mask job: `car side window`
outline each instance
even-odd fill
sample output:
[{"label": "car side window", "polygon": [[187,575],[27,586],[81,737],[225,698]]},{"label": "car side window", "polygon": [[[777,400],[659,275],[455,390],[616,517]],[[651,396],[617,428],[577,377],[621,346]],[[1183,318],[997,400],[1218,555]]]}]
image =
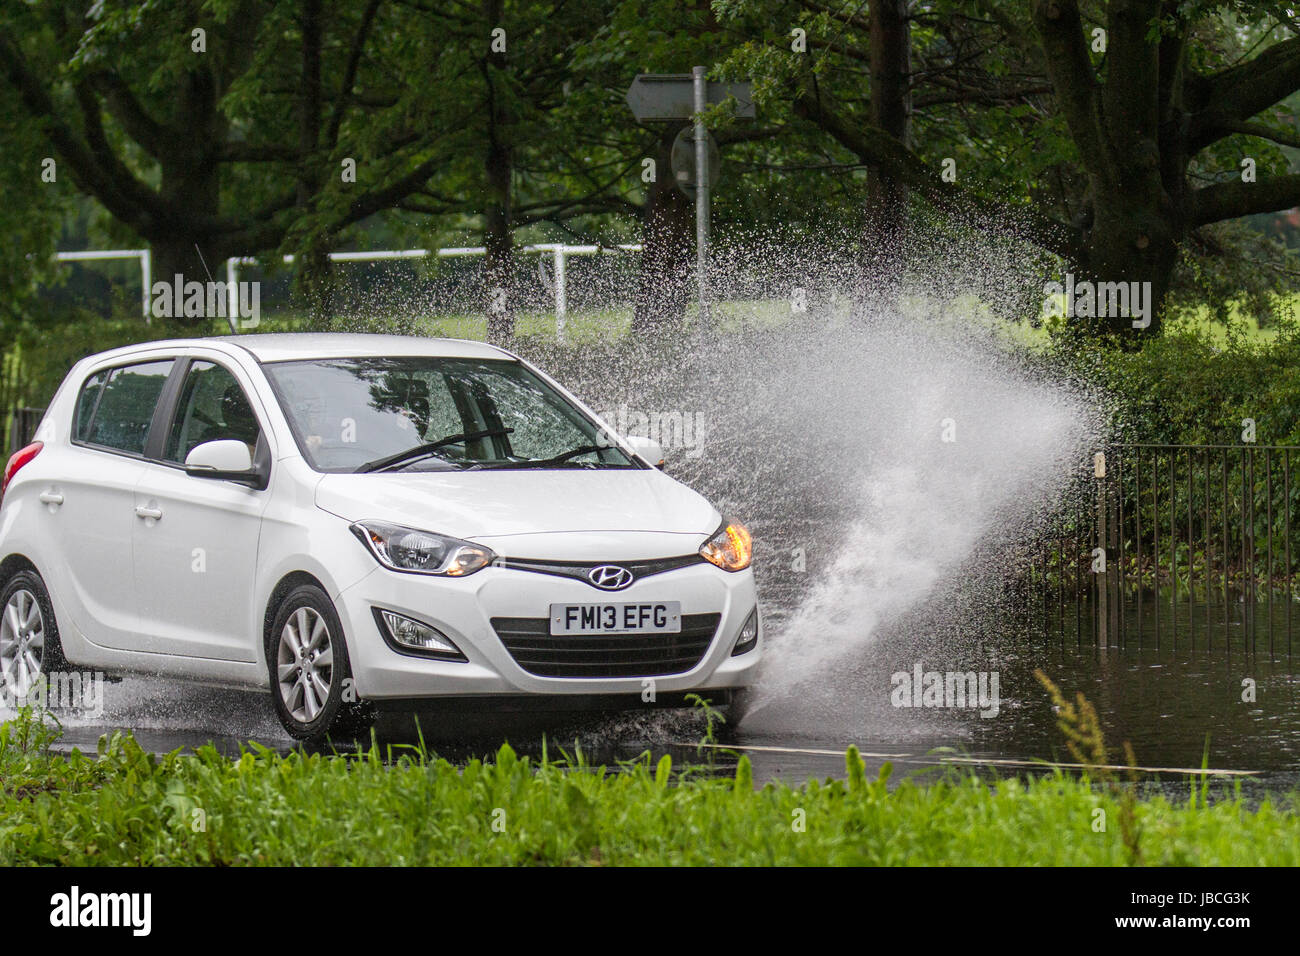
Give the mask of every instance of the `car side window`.
[{"label": "car side window", "polygon": [[246,444],[252,457],[260,432],[259,425],[245,394],[232,373],[222,366],[206,361],[196,361],[191,364],[182,385],[179,400],[162,457],[169,462],[183,463],[194,447],[205,442],[220,440],[237,440]]},{"label": "car side window", "polygon": [[88,378],[81,389],[76,407],[73,432],[74,440],[83,442],[88,440],[91,422],[100,399],[104,385],[109,375],[109,370],[103,370]]},{"label": "car side window", "polygon": [[[93,377],[83,388],[77,407],[76,439],[89,444],[140,455],[145,453],[151,423],[158,401],[173,365],[172,359],[119,367]],[[95,381],[106,375],[97,387]]]}]

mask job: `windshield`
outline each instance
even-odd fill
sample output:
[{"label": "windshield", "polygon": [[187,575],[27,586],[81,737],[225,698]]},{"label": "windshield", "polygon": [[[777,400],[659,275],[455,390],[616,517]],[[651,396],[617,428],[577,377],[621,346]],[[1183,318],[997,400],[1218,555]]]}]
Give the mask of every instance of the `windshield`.
[{"label": "windshield", "polygon": [[306,360],[268,363],[264,367],[288,419],[302,453],[314,470],[332,473],[507,468],[633,468],[639,466],[577,408],[520,363],[514,361],[423,357]]}]

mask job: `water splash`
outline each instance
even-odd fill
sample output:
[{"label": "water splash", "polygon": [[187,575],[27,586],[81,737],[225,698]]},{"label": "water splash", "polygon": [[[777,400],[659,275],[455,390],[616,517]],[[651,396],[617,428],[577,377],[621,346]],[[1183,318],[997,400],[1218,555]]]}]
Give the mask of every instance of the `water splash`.
[{"label": "water splash", "polygon": [[914,270],[898,300],[864,306],[842,268],[816,269],[793,257],[757,254],[739,260],[797,263],[798,275],[781,280],[804,288],[808,311],[774,317],[771,301],[732,308],[727,333],[695,337],[678,349],[541,351],[537,357],[600,410],[632,408],[691,416],[707,425],[702,456],[669,451],[668,471],[751,525],[757,538],[756,567],[769,644],[754,714],[779,701],[786,731],[808,729],[831,713],[876,711],[889,685],[875,681],[864,704],[862,674],[885,633],[910,641],[918,655],[952,652],[953,635],[970,626],[986,590],[990,603],[1006,581],[1006,553],[1036,526],[1077,473],[1099,430],[1092,402],[1002,339],[984,300],[962,293],[972,287],[1023,291],[1035,281],[1027,269],[1013,275],[1007,263],[967,255],[961,269],[994,273],[962,286],[944,266],[941,280],[927,284],[924,270]]}]

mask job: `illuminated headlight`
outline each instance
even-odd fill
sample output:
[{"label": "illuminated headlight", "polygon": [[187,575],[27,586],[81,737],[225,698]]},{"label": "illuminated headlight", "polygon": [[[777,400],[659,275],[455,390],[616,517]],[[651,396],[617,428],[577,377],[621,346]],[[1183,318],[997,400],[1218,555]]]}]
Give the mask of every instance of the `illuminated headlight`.
[{"label": "illuminated headlight", "polygon": [[737,656],[752,650],[757,644],[759,629],[758,609],[756,607],[747,618],[742,628],[730,656]]},{"label": "illuminated headlight", "polygon": [[462,661],[468,660],[457,646],[445,635],[434,627],[385,609],[374,608],[374,615],[383,635],[396,650],[404,650],[425,656]]},{"label": "illuminated headlight", "polygon": [[430,532],[380,522],[366,521],[353,524],[350,528],[383,565],[391,569],[405,572],[457,577],[467,576],[489,564],[494,556],[492,551],[474,543]]},{"label": "illuminated headlight", "polygon": [[748,530],[737,521],[724,521],[722,526],[700,549],[701,556],[722,569],[733,572],[743,570],[750,566],[752,558],[752,539]]}]

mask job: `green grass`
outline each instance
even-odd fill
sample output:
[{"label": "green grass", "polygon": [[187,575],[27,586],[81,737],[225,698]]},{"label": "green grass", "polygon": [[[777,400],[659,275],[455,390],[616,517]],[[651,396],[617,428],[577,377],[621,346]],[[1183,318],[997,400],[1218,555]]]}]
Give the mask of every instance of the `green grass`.
[{"label": "green grass", "polygon": [[[1232,328],[1213,317],[1211,308],[1207,305],[1185,310],[1176,315],[1164,317],[1166,331],[1194,332],[1204,336],[1214,347],[1224,347],[1234,335],[1249,344],[1264,344],[1274,342],[1285,330],[1282,322],[1275,321],[1261,329],[1258,317],[1247,310],[1239,303],[1229,303],[1228,313]],[[1010,345],[1033,351],[1044,351],[1051,343],[1050,329],[1058,327],[1071,320],[1053,316],[1035,327],[1027,322],[1008,322],[992,319],[987,320]],[[1300,316],[1300,292],[1287,296],[1277,296],[1275,302],[1275,310],[1278,315],[1293,319]],[[978,310],[969,311],[970,315],[987,315],[981,304]]]},{"label": "green grass", "polygon": [[[733,778],[673,769],[666,757],[654,766],[648,757],[611,770],[518,758],[504,746],[492,762],[456,766],[413,749],[386,764],[375,750],[360,758],[294,754],[283,756],[254,746],[234,761],[206,748],[193,755],[152,756],[125,735],[102,739],[98,755],[58,756],[47,751],[52,733],[41,724],[22,719],[0,727],[0,864],[161,865],[651,864],[1118,865],[1134,859],[1120,833],[1121,796],[1077,778],[1058,775],[990,783],[952,775],[924,785],[867,778],[856,750],[846,754],[847,779],[754,787],[748,761],[743,758]],[[1300,865],[1300,816],[1289,799],[1248,809],[1238,796],[1209,804],[1193,785],[1186,805],[1159,798],[1135,802],[1141,863],[1178,865]],[[1093,832],[1096,809],[1106,812],[1107,832]]]}]

